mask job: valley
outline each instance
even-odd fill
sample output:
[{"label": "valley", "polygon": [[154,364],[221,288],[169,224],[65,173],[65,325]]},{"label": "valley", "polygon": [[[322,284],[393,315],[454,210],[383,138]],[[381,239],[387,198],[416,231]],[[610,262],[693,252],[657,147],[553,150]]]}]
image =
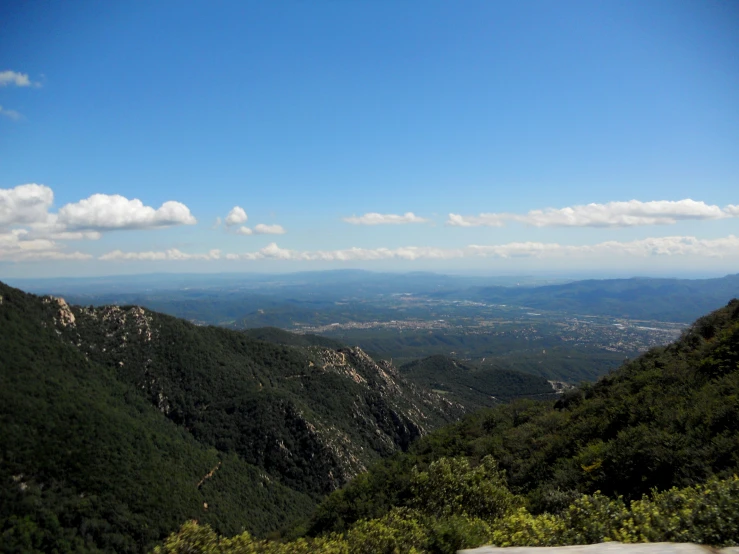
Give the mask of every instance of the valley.
[{"label": "valley", "polygon": [[[236,330],[275,327],[302,334],[318,334],[348,345],[359,346],[375,357],[401,364],[438,353],[476,365],[528,372],[553,380],[575,383],[594,380],[650,348],[674,341],[694,318],[721,305],[725,299],[739,294],[739,275],[713,279],[627,279],[555,283],[523,277],[503,278],[464,277],[429,273],[389,274],[355,271],[336,271],[289,275],[141,276],[126,286],[115,278],[83,280],[29,280],[19,283],[34,292],[65,296],[70,302],[83,305],[138,305],[185,319],[199,326],[214,325]],[[599,300],[589,303],[582,300],[595,297]]]},{"label": "valley", "polygon": [[[581,494],[632,495],[679,487],[710,486],[709,477],[725,479],[735,467],[736,300],[690,325],[676,321],[555,310],[486,301],[443,298],[422,291],[396,293],[390,283],[363,295],[314,298],[307,284],[267,295],[265,282],[256,293],[194,288],[128,293],[109,291],[36,296],[0,283],[0,419],[1,526],[5,543],[18,552],[56,550],[146,552],[188,519],[201,522],[172,535],[174,553],[194,537],[236,536],[264,552],[292,552],[298,543],[316,552],[373,544],[359,529],[368,524],[411,544],[431,544],[403,534],[412,520],[432,539],[449,526],[458,546],[496,537],[496,525],[518,526],[510,511],[514,505],[528,509],[526,518],[566,517]],[[507,499],[494,517],[439,505],[439,512],[428,511],[442,497],[425,497],[419,479],[447,479],[437,469],[477,481],[481,470],[493,496]],[[152,310],[155,306],[190,315],[190,321]],[[579,540],[550,529],[547,535],[566,542]],[[731,485],[722,480],[719,490],[733,498]]]},{"label": "valley", "polygon": [[[431,301],[404,296],[401,300],[389,299],[383,307],[395,317],[387,320],[337,322],[324,325],[313,325],[296,322],[291,329],[296,332],[319,334],[351,344],[357,344],[369,351],[402,363],[428,355],[441,354],[485,366],[497,365],[566,380],[592,380],[629,358],[678,338],[687,325],[673,322],[635,320],[621,317],[586,315],[571,315],[566,313],[542,311],[532,312],[531,308],[477,303],[466,301]],[[585,355],[594,362],[588,370],[575,371],[573,364]],[[403,318],[409,306],[413,306],[413,318]],[[514,356],[528,361],[519,367],[515,366]]]}]

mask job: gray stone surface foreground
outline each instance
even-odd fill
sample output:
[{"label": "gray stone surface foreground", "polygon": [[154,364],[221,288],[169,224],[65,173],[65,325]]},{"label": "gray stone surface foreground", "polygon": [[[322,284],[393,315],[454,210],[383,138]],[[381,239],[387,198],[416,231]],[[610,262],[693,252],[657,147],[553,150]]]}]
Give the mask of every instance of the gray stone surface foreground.
[{"label": "gray stone surface foreground", "polygon": [[550,547],[502,547],[486,546],[473,549],[460,550],[458,554],[719,554],[739,554],[739,547],[732,547],[721,549],[717,549],[707,546],[688,543],[648,543],[626,544],[615,542],[608,542],[599,544]]}]

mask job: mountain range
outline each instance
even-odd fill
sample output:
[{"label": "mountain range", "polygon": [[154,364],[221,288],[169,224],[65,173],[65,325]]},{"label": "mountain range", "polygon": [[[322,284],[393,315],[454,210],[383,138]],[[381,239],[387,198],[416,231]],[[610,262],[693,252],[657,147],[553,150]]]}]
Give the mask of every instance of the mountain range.
[{"label": "mountain range", "polygon": [[376,361],[362,351],[322,337],[295,335],[276,329],[240,331],[201,326],[134,306],[74,306],[57,297],[40,297],[0,284],[0,528],[4,543],[22,551],[91,551],[140,552],[192,517],[226,534],[246,530],[262,536],[308,516],[322,496],[344,485],[381,458],[406,449],[421,436],[475,408],[521,394],[553,393],[544,379],[510,372],[471,370],[487,377],[481,381],[477,399],[451,388],[431,391],[417,371],[400,371],[388,361]]},{"label": "mountain range", "polygon": [[388,310],[381,300],[405,294],[420,298],[469,301],[522,306],[571,314],[595,315],[688,323],[725,304],[728,298],[739,296],[739,274],[707,279],[648,278],[571,280],[565,281],[522,276],[502,277],[473,277],[419,272],[398,274],[346,270],[275,275],[245,274],[202,275],[192,274],[154,275],[76,279],[15,279],[11,284],[36,293],[60,295],[79,304],[134,304],[194,321],[238,327],[258,327],[271,326],[289,328],[296,322],[363,320],[388,316]]},{"label": "mountain range", "polygon": [[677,279],[643,278],[582,280],[569,283],[528,287],[510,287],[494,286],[473,288],[463,295],[487,302],[521,305],[543,310],[558,311],[574,314],[603,315],[635,319],[681,322],[689,322],[706,313],[716,309],[725,303],[727,298],[739,296],[739,273],[720,278],[706,279]]}]

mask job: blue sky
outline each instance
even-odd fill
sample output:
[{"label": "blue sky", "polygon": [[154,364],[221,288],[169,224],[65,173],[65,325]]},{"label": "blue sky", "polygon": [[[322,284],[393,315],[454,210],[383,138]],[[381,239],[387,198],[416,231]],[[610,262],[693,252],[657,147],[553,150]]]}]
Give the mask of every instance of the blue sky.
[{"label": "blue sky", "polygon": [[532,2],[335,1],[317,2],[27,2],[0,9],[0,277],[117,274],[162,271],[286,271],[354,267],[382,270],[486,271],[490,273],[570,271],[657,275],[736,272],[739,262],[739,4],[733,2],[686,1]]}]

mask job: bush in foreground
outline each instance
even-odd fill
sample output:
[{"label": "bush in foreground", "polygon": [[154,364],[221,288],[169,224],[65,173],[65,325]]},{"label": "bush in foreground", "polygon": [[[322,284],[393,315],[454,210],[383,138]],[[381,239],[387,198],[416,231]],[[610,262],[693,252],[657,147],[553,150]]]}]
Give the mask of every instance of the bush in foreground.
[{"label": "bush in foreground", "polygon": [[472,468],[465,459],[438,460],[424,472],[415,471],[413,479],[414,507],[393,509],[381,518],[359,521],[344,533],[336,533],[316,538],[304,538],[285,543],[256,540],[247,533],[231,538],[219,537],[210,527],[188,522],[156,550],[154,554],[285,554],[289,553],[348,554],[453,553],[459,549],[491,544],[502,546],[549,546],[598,543],[607,541],[634,542],[689,542],[719,546],[739,546],[739,477],[722,480],[715,479],[697,486],[658,492],[628,503],[621,498],[609,498],[599,493],[581,496],[560,513],[533,515],[524,507],[522,498],[509,493],[503,476],[492,459],[486,459],[480,466]]}]

